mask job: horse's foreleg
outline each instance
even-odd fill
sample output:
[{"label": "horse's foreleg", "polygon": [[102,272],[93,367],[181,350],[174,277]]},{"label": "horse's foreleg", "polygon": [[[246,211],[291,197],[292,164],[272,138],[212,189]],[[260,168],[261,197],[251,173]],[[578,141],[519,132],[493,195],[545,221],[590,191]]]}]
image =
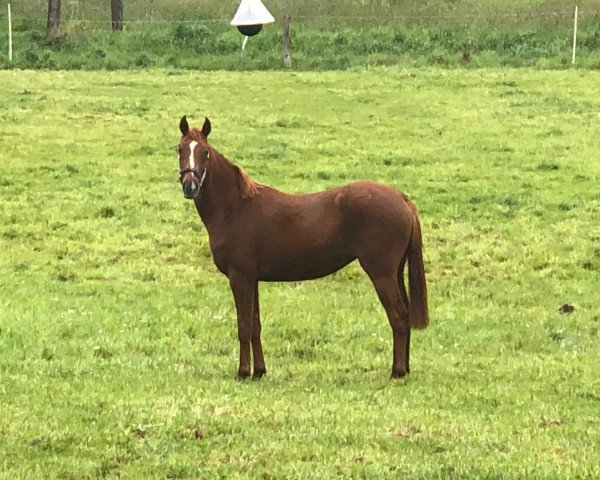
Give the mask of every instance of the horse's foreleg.
[{"label": "horse's foreleg", "polygon": [[250,344],[253,330],[255,293],[257,285],[256,280],[246,275],[236,272],[230,272],[229,275],[230,286],[234,297],[237,313],[238,335],[240,346],[240,354],[239,361],[238,378],[244,379],[250,376]]},{"label": "horse's foreleg", "polygon": [[255,289],[254,305],[253,326],[251,338],[253,358],[253,379],[260,379],[266,372],[265,362],[264,359],[261,341],[261,326],[260,315],[259,300],[258,283]]}]

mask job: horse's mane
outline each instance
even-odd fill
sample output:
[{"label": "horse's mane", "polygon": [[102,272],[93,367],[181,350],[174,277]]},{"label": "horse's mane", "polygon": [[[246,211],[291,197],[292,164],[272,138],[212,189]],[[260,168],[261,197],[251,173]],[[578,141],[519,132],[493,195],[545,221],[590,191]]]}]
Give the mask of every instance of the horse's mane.
[{"label": "horse's mane", "polygon": [[241,197],[245,199],[252,198],[258,194],[263,185],[257,182],[253,179],[242,168],[232,164],[235,168],[237,172],[238,178],[238,184]]},{"label": "horse's mane", "polygon": [[[222,167],[233,169],[237,177],[240,196],[244,199],[254,198],[264,186],[256,181],[240,167],[236,165],[215,149],[212,146],[208,145],[210,150],[210,160],[213,161]],[[192,129],[191,131],[193,140],[202,142],[206,142],[205,138],[198,129]]]}]

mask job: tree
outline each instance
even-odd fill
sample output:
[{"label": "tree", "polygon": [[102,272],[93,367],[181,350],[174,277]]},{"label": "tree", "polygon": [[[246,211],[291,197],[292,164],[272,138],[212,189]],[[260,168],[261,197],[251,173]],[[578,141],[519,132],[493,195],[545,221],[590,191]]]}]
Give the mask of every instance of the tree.
[{"label": "tree", "polygon": [[111,0],[112,31],[123,31],[123,0]]},{"label": "tree", "polygon": [[48,0],[48,9],[47,30],[46,34],[48,38],[56,38],[59,34],[60,21],[61,5],[61,0]]}]

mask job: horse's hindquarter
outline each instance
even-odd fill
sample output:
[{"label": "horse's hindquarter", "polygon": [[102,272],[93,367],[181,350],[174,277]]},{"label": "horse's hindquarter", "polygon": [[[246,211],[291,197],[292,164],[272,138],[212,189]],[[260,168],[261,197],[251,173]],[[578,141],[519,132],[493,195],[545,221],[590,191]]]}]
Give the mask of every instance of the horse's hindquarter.
[{"label": "horse's hindquarter", "polygon": [[367,181],[361,181],[343,187],[340,199],[340,208],[344,225],[355,256],[359,258],[366,258],[387,255],[391,255],[399,260],[406,250],[412,229],[413,219],[413,214],[407,202],[407,197],[402,193],[386,185]]}]

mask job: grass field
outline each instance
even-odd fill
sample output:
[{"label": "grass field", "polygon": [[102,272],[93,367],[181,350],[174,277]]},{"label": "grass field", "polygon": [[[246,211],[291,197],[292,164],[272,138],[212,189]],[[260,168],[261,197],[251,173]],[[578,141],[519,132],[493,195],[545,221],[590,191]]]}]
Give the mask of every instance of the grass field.
[{"label": "grass field", "polygon": [[[383,68],[343,73],[40,72],[11,70],[0,73],[0,478],[382,478],[591,479],[600,477],[599,275],[600,263],[600,105],[598,72],[481,69],[461,70]],[[421,210],[430,296],[431,327],[413,335],[412,374],[406,381],[388,381],[392,334],[372,288],[357,264],[318,282],[261,285],[263,336],[268,373],[261,382],[236,382],[237,342],[233,304],[227,283],[212,264],[206,234],[191,204],[183,199],[177,179],[178,120],[185,113],[198,125],[207,114],[213,123],[212,144],[262,182],[293,192],[315,191],[362,178],[384,181],[411,195]],[[574,313],[559,314],[560,305],[573,304]]]}]

